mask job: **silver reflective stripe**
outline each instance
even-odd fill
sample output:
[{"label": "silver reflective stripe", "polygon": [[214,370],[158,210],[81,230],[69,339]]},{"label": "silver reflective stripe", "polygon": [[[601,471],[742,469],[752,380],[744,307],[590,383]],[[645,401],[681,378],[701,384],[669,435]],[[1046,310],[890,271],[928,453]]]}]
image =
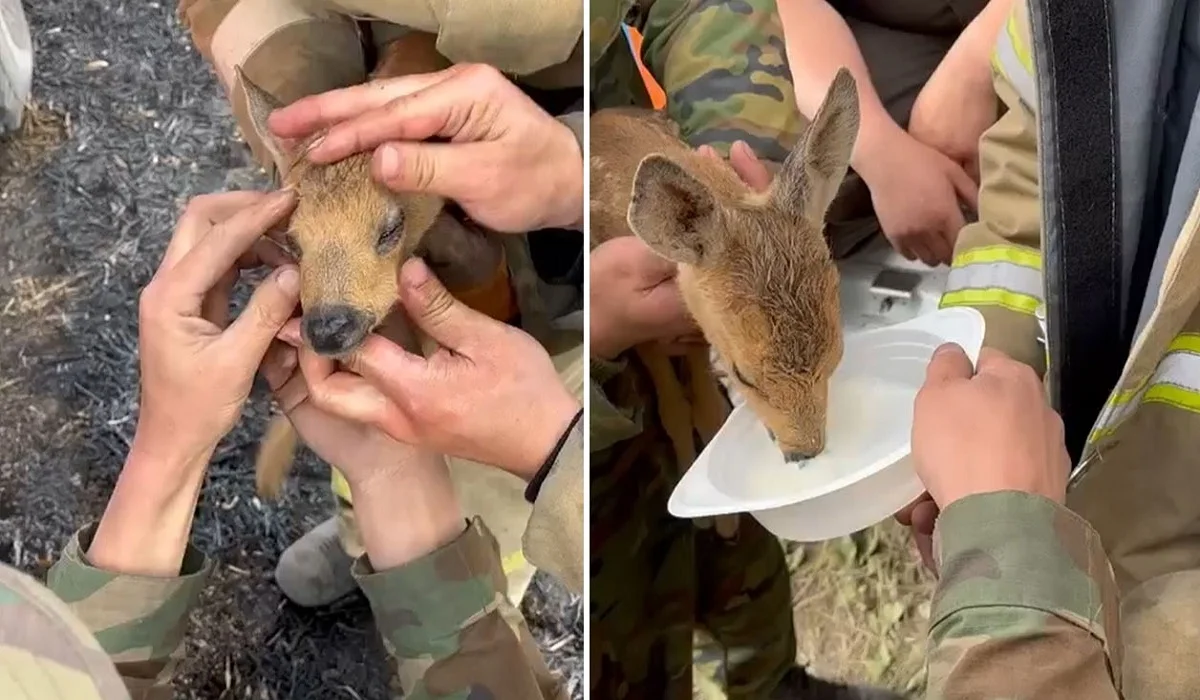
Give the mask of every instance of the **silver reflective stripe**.
[{"label": "silver reflective stripe", "polygon": [[1036,93],[1034,77],[1024,66],[1017,55],[1010,32],[1013,28],[1007,27],[1000,32],[993,56],[993,62],[1014,87],[1020,97],[1031,110],[1036,108]]},{"label": "silver reflective stripe", "polygon": [[1005,262],[981,262],[951,268],[947,280],[946,292],[968,289],[1003,289],[1038,299],[1042,299],[1042,280],[1040,271],[1031,267]]},{"label": "silver reflective stripe", "polygon": [[[1200,412],[1200,348],[1196,342],[1197,338],[1193,333],[1182,336],[1171,345],[1175,348],[1162,358],[1150,379],[1131,396],[1123,397],[1119,396],[1109,401],[1093,429],[1090,441],[1094,441],[1112,434],[1120,425],[1126,421],[1141,404],[1149,402],[1166,403],[1180,409]],[[1179,342],[1189,340],[1194,342]]]}]

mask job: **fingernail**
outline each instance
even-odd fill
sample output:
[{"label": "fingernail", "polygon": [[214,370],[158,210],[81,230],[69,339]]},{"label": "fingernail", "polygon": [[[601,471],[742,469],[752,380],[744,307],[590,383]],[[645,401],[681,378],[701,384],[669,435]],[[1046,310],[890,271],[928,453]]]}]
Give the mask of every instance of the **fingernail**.
[{"label": "fingernail", "polygon": [[285,354],[281,361],[281,367],[285,372],[289,373],[298,365],[298,353],[294,351]]},{"label": "fingernail", "polygon": [[277,274],[277,281],[281,289],[285,292],[293,295],[299,292],[300,281],[298,271],[293,267],[284,267],[279,270]]},{"label": "fingernail", "polygon": [[385,179],[392,179],[399,175],[401,159],[399,151],[397,147],[393,145],[384,145],[378,149],[378,158],[379,176]]},{"label": "fingernail", "polygon": [[958,346],[954,343],[944,343],[936,348],[934,354],[935,358],[937,356],[955,352],[958,350]]}]

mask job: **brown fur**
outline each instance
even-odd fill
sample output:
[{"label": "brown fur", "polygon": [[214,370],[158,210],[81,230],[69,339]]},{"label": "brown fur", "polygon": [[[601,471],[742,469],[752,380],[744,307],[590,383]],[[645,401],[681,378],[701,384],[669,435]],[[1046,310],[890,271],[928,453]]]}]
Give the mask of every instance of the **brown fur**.
[{"label": "brown fur", "polygon": [[[396,310],[398,266],[414,255],[421,255],[449,289],[466,289],[488,282],[505,254],[510,262],[528,262],[528,251],[523,237],[492,234],[443,210],[443,199],[429,194],[394,193],[374,181],[370,171],[371,153],[357,154],[332,164],[318,165],[305,159],[305,150],[317,137],[302,143],[282,142],[265,127],[268,114],[281,105],[238,70],[256,130],[273,155],[284,185],[297,190],[297,205],[291,217],[286,244],[299,263],[301,278],[301,304],[305,317],[332,308],[348,308],[365,320],[362,336],[345,347],[316,350],[335,357],[350,353],[372,330],[406,346],[410,351],[429,350],[428,338],[416,340],[402,311]],[[275,416],[261,444],[256,464],[256,483],[260,496],[276,497],[292,465],[298,439],[287,416]],[[390,44],[381,55],[372,79],[439,71],[451,65],[435,50],[435,36],[413,32]],[[520,274],[512,277],[522,316],[538,328],[548,327],[537,297],[536,279],[532,284]],[[392,238],[395,243],[380,250],[381,237]],[[313,344],[305,323],[305,343]]]},{"label": "brown fur", "polygon": [[782,450],[792,459],[814,456],[823,449],[828,379],[840,359],[842,350],[837,271],[823,236],[824,216],[845,175],[859,125],[856,85],[848,70],[840,70],[820,110],[780,169],[768,193],[751,192],[725,162],[699,155],[679,139],[676,128],[659,115],[630,109],[603,110],[591,118],[591,229],[593,245],[631,230],[661,255],[680,264],[679,283],[685,303],[749,403],[772,432]]}]

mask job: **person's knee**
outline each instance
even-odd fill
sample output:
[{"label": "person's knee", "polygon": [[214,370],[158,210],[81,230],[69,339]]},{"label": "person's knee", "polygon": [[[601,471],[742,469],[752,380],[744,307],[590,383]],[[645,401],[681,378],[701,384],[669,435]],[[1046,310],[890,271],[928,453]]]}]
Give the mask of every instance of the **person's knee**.
[{"label": "person's knee", "polygon": [[1124,596],[1121,607],[1124,654],[1122,666],[1122,691],[1126,700],[1191,700],[1200,695],[1200,664],[1195,663],[1200,654],[1200,570],[1190,570],[1157,577],[1138,586]]}]

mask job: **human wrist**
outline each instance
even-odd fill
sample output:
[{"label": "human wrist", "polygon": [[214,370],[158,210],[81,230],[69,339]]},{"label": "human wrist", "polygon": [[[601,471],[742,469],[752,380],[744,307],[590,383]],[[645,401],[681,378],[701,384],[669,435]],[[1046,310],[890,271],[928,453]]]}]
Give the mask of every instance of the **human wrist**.
[{"label": "human wrist", "polygon": [[584,174],[583,151],[581,141],[581,132],[577,132],[569,119],[576,119],[581,122],[582,114],[577,113],[556,118],[556,129],[561,136],[562,145],[555,149],[555,153],[559,154],[560,167],[556,168],[556,176],[553,184],[555,194],[552,214],[546,228],[557,228],[582,231],[584,215]]},{"label": "human wrist", "polygon": [[545,419],[540,421],[536,429],[529,431],[528,445],[523,448],[517,461],[505,470],[520,478],[527,483],[534,478],[548,461],[553,461],[565,435],[570,429],[582,410],[582,404],[563,387],[546,402],[544,414]]},{"label": "human wrist", "polygon": [[[441,456],[424,452],[421,459],[426,464],[411,464],[408,469],[377,472],[373,478],[357,479],[349,483],[363,540],[372,568],[381,571],[402,566],[442,547],[461,535],[465,527],[465,520],[444,460]],[[406,504],[402,511],[397,509],[397,503]]]},{"label": "human wrist", "polygon": [[874,110],[864,110],[860,119],[860,125],[851,160],[851,166],[868,185],[882,172],[886,170],[884,162],[887,152],[894,144],[897,138],[902,138],[907,135],[881,106]]},{"label": "human wrist", "polygon": [[194,452],[158,443],[148,443],[144,436],[136,436],[87,554],[92,563],[103,570],[125,574],[165,577],[178,575],[187,547],[194,515],[211,449]]}]

